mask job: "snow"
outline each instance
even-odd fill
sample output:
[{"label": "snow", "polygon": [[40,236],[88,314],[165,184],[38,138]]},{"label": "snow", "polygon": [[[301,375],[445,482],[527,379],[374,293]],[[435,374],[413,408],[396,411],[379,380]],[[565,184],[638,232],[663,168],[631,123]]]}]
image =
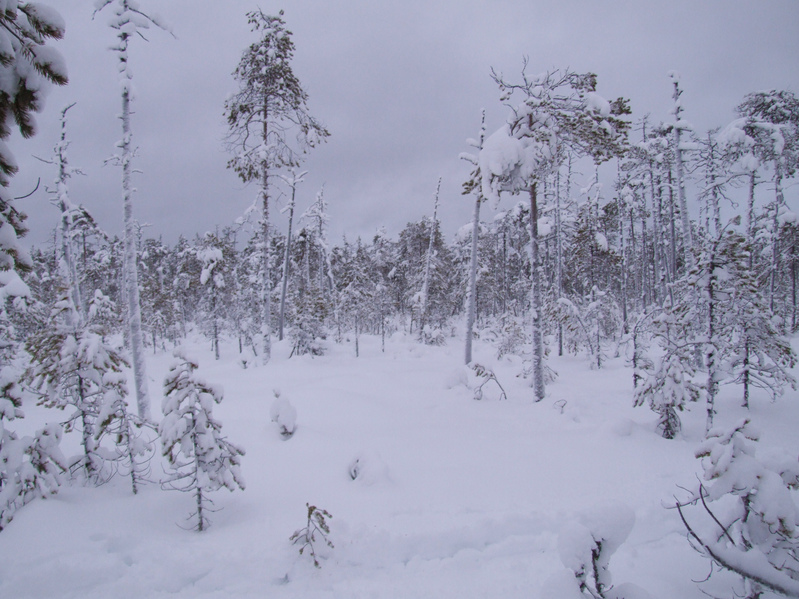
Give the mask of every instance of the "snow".
[{"label": "snow", "polygon": [[59,51],[49,46],[38,46],[35,51],[35,63],[49,70],[56,75],[64,80],[68,79],[68,72],[65,60]]},{"label": "snow", "polygon": [[611,107],[609,102],[602,96],[595,92],[588,92],[586,95],[586,107],[590,110],[598,114],[603,117],[609,117],[611,113]]},{"label": "snow", "polygon": [[[709,563],[689,547],[676,511],[663,508],[682,487],[693,487],[702,468],[694,453],[704,435],[704,406],[689,406],[678,439],[664,441],[655,430],[658,416],[646,408],[632,408],[632,376],[623,358],[609,359],[602,370],[589,371],[584,357],[550,355],[547,363],[560,374],[543,401],[535,404],[518,356],[500,358],[483,339],[475,342],[475,360],[493,370],[508,393],[508,401],[473,401],[469,373],[462,365],[462,339],[454,337],[443,347],[422,346],[400,332],[389,338],[383,354],[378,337],[360,337],[360,357],[355,357],[354,340],[330,344],[327,355],[291,357],[291,342],[275,342],[270,365],[242,370],[234,342],[222,343],[222,360],[215,361],[205,338],[186,343],[188,353],[198,357],[200,377],[225,386],[225,400],[214,408],[226,437],[247,451],[240,464],[248,489],[213,493],[212,527],[203,533],[186,530],[193,499],[184,493],[167,493],[150,483],[134,497],[121,477],[99,488],[76,483],[62,487],[58,495],[24,506],[0,536],[0,596],[18,599],[71,598],[378,598],[434,597],[438,599],[501,598],[564,599],[582,597],[560,556],[580,554],[578,540],[587,541],[592,532],[606,540],[614,586],[608,597],[700,599],[705,596],[693,581],[706,577]],[[738,390],[728,385],[718,394],[718,422],[725,428],[748,414],[763,432],[760,446],[783,448],[768,455],[791,477],[799,448],[795,427],[799,413],[797,402],[772,402],[765,396],[753,396],[751,413],[739,408]],[[317,570],[287,539],[305,524],[306,502],[329,511],[332,544]],[[271,420],[275,387],[301,415],[301,424],[291,438],[281,438]],[[28,398],[23,419],[13,421],[21,437],[64,415],[37,406]],[[148,356],[147,370],[155,383],[163,380],[171,361],[168,352]],[[717,573],[705,590],[721,597],[738,579]],[[67,455],[78,445],[75,432],[61,442]],[[153,480],[165,477],[158,457],[151,462]],[[762,568],[751,555],[747,568]]]},{"label": "snow", "polygon": [[65,21],[58,11],[46,5],[35,3],[28,3],[23,7],[29,18],[39,22],[49,31],[53,37],[60,38],[64,36],[66,29]]}]

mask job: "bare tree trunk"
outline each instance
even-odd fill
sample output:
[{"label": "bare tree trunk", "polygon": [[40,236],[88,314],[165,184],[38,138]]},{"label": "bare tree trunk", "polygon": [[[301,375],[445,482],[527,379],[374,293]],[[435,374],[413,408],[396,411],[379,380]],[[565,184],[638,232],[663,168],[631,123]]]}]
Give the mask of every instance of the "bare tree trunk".
[{"label": "bare tree trunk", "polygon": [[479,217],[482,198],[480,192],[476,193],[472,222],[472,232],[469,279],[469,285],[467,299],[467,315],[465,349],[465,364],[469,365],[472,361],[472,352],[473,334],[476,315],[476,282],[478,254]]},{"label": "bare tree trunk", "polygon": [[434,244],[437,221],[437,213],[439,202],[439,198],[441,178],[439,178],[435,194],[434,203],[434,211],[430,226],[430,232],[427,252],[425,258],[425,263],[421,293],[421,297],[419,321],[419,332],[420,340],[424,339],[424,328],[427,323],[427,314],[429,285],[431,265],[434,249]]},{"label": "bare tree trunk", "polygon": [[770,284],[769,297],[769,308],[773,315],[776,309],[775,300],[776,288],[779,265],[779,213],[780,209],[784,203],[784,198],[782,184],[782,170],[780,161],[778,159],[775,163],[775,172],[774,176],[775,190],[775,204],[773,213],[772,252],[772,258]]},{"label": "bare tree trunk", "polygon": [[537,183],[533,182],[529,189],[531,212],[530,230],[531,238],[531,301],[532,323],[532,385],[534,389],[535,402],[541,401],[545,394],[544,369],[544,358],[543,337],[541,328],[542,324],[542,311],[543,307],[540,276],[539,253],[538,220]]},{"label": "bare tree trunk", "polygon": [[679,205],[682,225],[686,270],[693,266],[693,238],[687,206],[685,186],[683,151],[681,144],[682,131],[684,124],[681,118],[682,109],[680,98],[682,91],[679,86],[678,78],[673,77],[674,92],[673,97],[675,103],[674,108],[675,124],[674,128],[675,146],[675,162]]},{"label": "bare tree trunk", "polygon": [[[261,234],[263,246],[262,251],[262,288],[263,302],[262,323],[261,327],[263,338],[263,363],[267,364],[271,358],[271,275],[269,249],[269,204],[268,181],[269,176],[268,165],[264,165],[262,170],[261,187]],[[265,103],[263,111],[264,116],[263,129],[263,140],[266,144],[268,130],[268,120],[266,116],[269,109]]]},{"label": "bare tree trunk", "polygon": [[60,142],[56,149],[56,157],[58,168],[58,179],[56,192],[58,205],[61,212],[61,258],[69,291],[69,297],[72,304],[72,314],[68,315],[68,326],[80,327],[85,320],[87,312],[86,307],[83,303],[75,255],[73,250],[71,205],[69,200],[67,182],[70,176],[66,151],[69,144],[66,138],[66,112],[76,104],[72,103],[61,111],[61,131]]},{"label": "bare tree trunk", "polygon": [[283,341],[284,335],[285,307],[290,266],[290,257],[292,237],[292,231],[295,203],[296,185],[300,182],[302,175],[299,178],[295,176],[291,183],[291,200],[288,208],[289,212],[289,219],[284,258],[280,304],[279,313],[279,340]]},{"label": "bare tree trunk", "polygon": [[[121,157],[123,173],[122,180],[123,191],[124,241],[124,264],[128,310],[128,321],[135,389],[137,400],[138,416],[144,420],[150,420],[150,403],[145,364],[137,265],[137,241],[135,223],[133,216],[132,197],[133,188],[131,182],[133,150],[131,146],[130,115],[130,94],[128,86],[124,86],[122,93],[122,119],[123,137],[121,144]],[[127,62],[126,52],[122,52],[119,57],[122,62]],[[127,47],[127,33],[119,36],[124,39],[124,46]]]}]

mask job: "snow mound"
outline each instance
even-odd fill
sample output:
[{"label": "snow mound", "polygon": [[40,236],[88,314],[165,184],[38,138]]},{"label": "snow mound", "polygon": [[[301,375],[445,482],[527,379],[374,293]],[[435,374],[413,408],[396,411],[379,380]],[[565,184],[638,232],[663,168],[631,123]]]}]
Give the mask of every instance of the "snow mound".
[{"label": "snow mound", "polygon": [[389,471],[388,467],[377,452],[372,450],[360,451],[350,463],[347,470],[349,476],[352,480],[364,485],[370,486],[390,480]]}]

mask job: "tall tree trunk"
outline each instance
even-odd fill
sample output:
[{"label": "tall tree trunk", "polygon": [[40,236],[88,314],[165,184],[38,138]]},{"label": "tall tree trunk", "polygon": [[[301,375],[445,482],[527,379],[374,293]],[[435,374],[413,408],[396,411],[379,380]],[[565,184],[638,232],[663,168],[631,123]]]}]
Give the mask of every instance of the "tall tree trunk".
[{"label": "tall tree trunk", "polygon": [[675,120],[674,130],[675,144],[675,162],[679,205],[683,234],[683,241],[686,266],[687,271],[693,265],[693,236],[687,206],[685,183],[683,150],[681,146],[682,130],[685,125],[681,117],[682,109],[680,98],[682,92],[679,87],[679,80],[674,76],[673,81],[674,90],[673,97],[675,104],[674,112]]},{"label": "tall tree trunk", "polygon": [[58,166],[57,199],[58,205],[61,212],[61,258],[69,291],[69,297],[72,304],[72,313],[67,316],[70,321],[66,325],[79,328],[86,319],[87,311],[82,299],[80,281],[77,270],[77,263],[73,247],[73,226],[71,210],[71,204],[69,200],[67,182],[70,176],[66,152],[68,145],[66,137],[66,112],[76,104],[72,103],[61,111],[61,131],[60,142],[56,150],[56,158]]},{"label": "tall tree trunk", "polygon": [[542,307],[543,309],[539,255],[537,183],[533,182],[529,188],[531,213],[530,229],[531,241],[531,301],[532,323],[532,385],[534,389],[535,402],[541,401],[545,394],[544,369],[544,355],[542,327]]},{"label": "tall tree trunk", "polygon": [[[133,191],[131,183],[133,150],[131,146],[130,113],[130,94],[129,85],[124,85],[122,92],[122,121],[123,137],[121,141],[122,182],[123,192],[124,244],[124,265],[128,314],[128,323],[138,415],[143,420],[150,421],[150,402],[146,372],[137,266],[137,239],[135,222],[133,216],[132,195]],[[119,37],[124,49],[119,54],[124,69],[127,62],[127,34],[123,33]]]},{"label": "tall tree trunk", "polygon": [[472,361],[472,352],[473,334],[476,315],[476,286],[477,264],[480,205],[482,200],[482,196],[479,192],[475,192],[475,202],[473,211],[471,247],[469,278],[469,283],[467,299],[467,314],[465,348],[465,364],[469,365]]},{"label": "tall tree trunk", "polygon": [[779,215],[780,209],[784,203],[784,198],[782,184],[782,165],[778,158],[775,162],[775,172],[774,176],[775,190],[775,203],[773,212],[772,235],[772,258],[769,297],[769,308],[773,315],[776,309],[775,299],[778,273],[780,263],[779,234]]},{"label": "tall tree trunk", "polygon": [[283,341],[284,335],[285,308],[288,280],[290,268],[290,257],[292,237],[292,231],[295,202],[295,198],[297,179],[295,178],[291,185],[292,193],[289,208],[289,219],[284,258],[280,304],[279,313],[279,340]]},{"label": "tall tree trunk", "polygon": [[[269,168],[265,163],[262,168],[261,183],[261,234],[263,247],[262,252],[262,288],[263,302],[262,323],[261,327],[263,338],[263,363],[267,364],[271,358],[271,275],[269,249],[269,195],[268,190]],[[265,145],[268,138],[268,121],[267,117],[268,107],[265,102],[263,110],[263,141]]]},{"label": "tall tree trunk", "polygon": [[439,198],[441,178],[439,178],[437,185],[434,201],[434,211],[430,226],[430,232],[427,251],[425,257],[425,263],[423,275],[419,320],[419,332],[420,340],[424,339],[424,328],[427,323],[427,317],[428,299],[430,276],[431,265],[434,249],[435,234],[437,226],[437,213],[439,202]]},{"label": "tall tree trunk", "polygon": [[[715,400],[718,389],[718,377],[716,360],[718,343],[717,338],[718,333],[716,319],[717,298],[715,293],[716,289],[716,261],[717,241],[714,241],[711,247],[711,253],[708,267],[706,291],[708,306],[708,323],[706,351],[705,353],[707,373],[707,415],[705,432],[706,434],[712,429],[715,415]],[[720,232],[716,240],[720,240]]]}]

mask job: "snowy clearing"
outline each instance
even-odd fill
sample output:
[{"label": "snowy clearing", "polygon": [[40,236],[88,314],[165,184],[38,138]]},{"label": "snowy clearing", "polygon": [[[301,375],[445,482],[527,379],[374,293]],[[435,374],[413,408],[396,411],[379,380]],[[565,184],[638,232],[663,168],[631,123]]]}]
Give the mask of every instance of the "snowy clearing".
[{"label": "snowy clearing", "polygon": [[[271,364],[243,370],[233,345],[223,346],[222,360],[216,362],[206,340],[189,346],[205,379],[224,388],[224,400],[214,411],[228,439],[247,450],[242,462],[246,491],[217,491],[211,529],[201,534],[187,529],[192,496],[149,485],[132,497],[127,480],[119,476],[100,488],[65,484],[57,496],[25,506],[0,536],[0,597],[28,598],[395,597],[542,597],[542,586],[565,569],[559,555],[559,532],[596,508],[623,503],[636,514],[632,532],[609,561],[614,583],[635,583],[659,599],[705,597],[692,581],[706,578],[710,564],[690,549],[677,513],[663,508],[683,486],[692,487],[701,469],[693,454],[704,433],[703,405],[683,415],[683,432],[676,441],[663,440],[654,430],[657,416],[646,408],[632,408],[632,375],[623,358],[611,359],[601,371],[590,370],[585,357],[550,357],[550,364],[560,375],[543,402],[535,404],[518,356],[495,360],[492,348],[478,342],[474,360],[493,369],[509,397],[499,402],[497,388],[488,384],[481,402],[466,385],[471,373],[461,365],[462,341],[450,338],[445,347],[427,347],[396,333],[381,354],[379,338],[364,336],[356,359],[352,342],[330,346],[326,356],[289,358],[290,344],[276,343]],[[757,396],[748,414],[763,432],[762,447],[778,447],[799,454],[795,426],[799,410],[792,392],[776,404]],[[305,521],[307,503],[329,511],[333,549],[322,550],[319,570],[287,540]],[[270,414],[275,390],[296,409],[296,433],[286,440]],[[160,415],[161,382],[172,360],[171,352],[149,357],[153,413]],[[735,387],[722,390],[718,420],[725,427],[744,415]],[[60,415],[27,403],[25,425],[33,428]],[[718,573],[704,590],[727,594],[737,579]],[[163,476],[160,456],[153,460],[153,480]],[[65,437],[66,454],[76,449],[74,434]]]}]

